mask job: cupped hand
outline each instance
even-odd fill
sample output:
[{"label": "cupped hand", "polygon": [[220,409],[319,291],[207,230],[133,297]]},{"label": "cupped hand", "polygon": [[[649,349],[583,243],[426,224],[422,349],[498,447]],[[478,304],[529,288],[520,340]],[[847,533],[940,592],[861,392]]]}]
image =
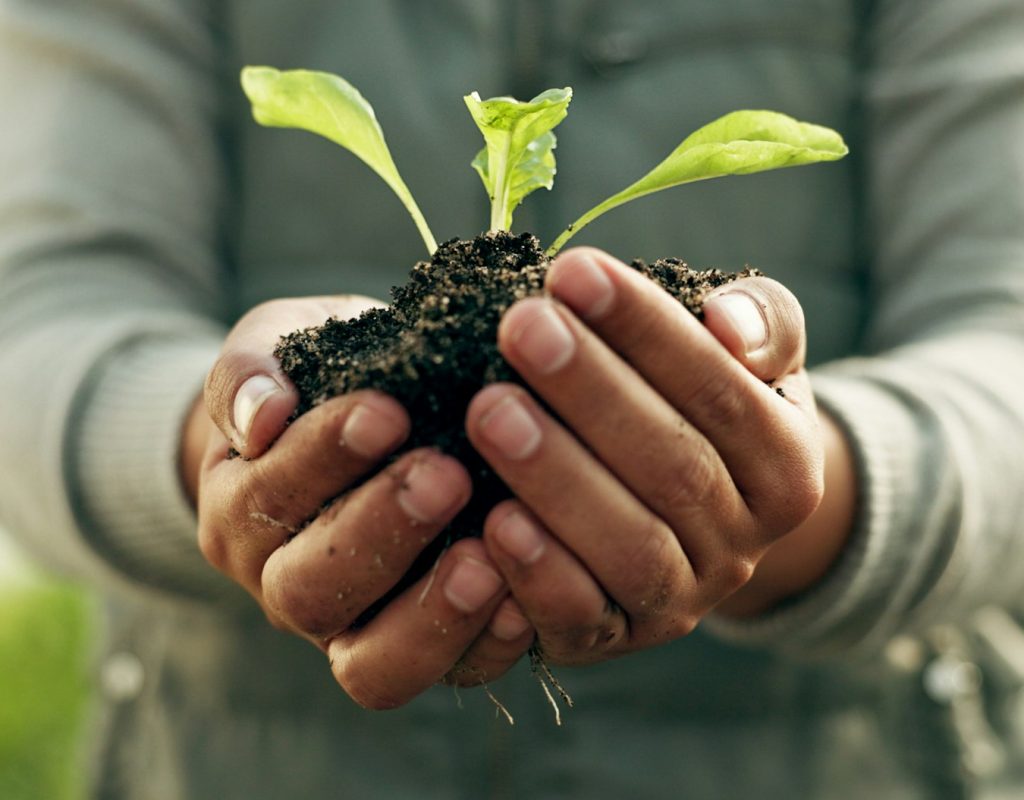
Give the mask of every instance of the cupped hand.
[{"label": "cupped hand", "polygon": [[688,634],[705,614],[750,581],[757,563],[774,542],[812,515],[823,493],[823,444],[805,365],[805,335],[800,305],[783,286],[765,278],[746,278],[723,287],[706,303],[704,325],[652,282],[601,251],[581,248],[564,253],[551,267],[546,284],[551,296],[521,301],[505,314],[498,334],[501,352],[557,417],[521,388],[506,384],[488,386],[475,397],[467,413],[467,431],[473,443],[515,493],[516,499],[500,504],[487,518],[484,538],[487,549],[537,633],[542,650],[552,663],[589,663],[657,645]]},{"label": "cupped hand", "polygon": [[[380,463],[406,440],[411,422],[396,400],[375,391],[361,391],[327,401],[287,424],[299,398],[271,352],[281,334],[320,323],[329,316],[350,317],[372,304],[367,298],[340,297],[272,301],[254,309],[232,329],[204,387],[205,410],[198,404],[187,428],[182,457],[187,479],[197,494],[199,548],[211,564],[251,593],[274,625],[305,638],[328,655],[335,678],[356,702],[371,708],[390,708],[403,704],[443,678],[468,685],[495,678],[523,654],[533,640],[533,633],[479,539],[460,541],[448,548],[424,577],[395,596],[364,625],[353,625],[398,584],[424,549],[467,502],[472,487],[466,470],[455,460],[429,448],[407,452],[381,470]],[[232,446],[244,457],[230,457]]]}]

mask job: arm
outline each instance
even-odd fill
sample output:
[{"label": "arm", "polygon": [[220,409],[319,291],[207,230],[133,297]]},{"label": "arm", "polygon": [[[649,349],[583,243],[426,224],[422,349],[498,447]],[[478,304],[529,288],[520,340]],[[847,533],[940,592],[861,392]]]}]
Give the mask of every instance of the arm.
[{"label": "arm", "polygon": [[128,578],[195,595],[221,594],[220,581],[194,548],[194,518],[180,486],[175,458],[180,427],[222,340],[226,305],[220,290],[219,224],[225,177],[216,136],[218,52],[215,24],[205,3],[183,1],[100,4],[9,2],[0,7],[0,95],[8,120],[0,132],[0,362],[6,410],[0,422],[1,507],[6,525],[49,562],[105,581]]},{"label": "arm", "polygon": [[754,643],[782,642],[798,652],[835,652],[854,646],[874,648],[895,633],[919,630],[936,621],[958,622],[986,602],[1018,606],[1024,575],[1024,538],[1019,534],[1024,505],[1018,488],[1024,484],[1024,374],[1018,366],[1024,363],[1024,180],[1019,166],[1024,138],[1024,70],[1020,44],[1024,23],[1019,5],[1005,1],[979,4],[933,3],[923,9],[894,1],[879,3],[871,43],[871,65],[866,84],[868,171],[873,293],[877,300],[867,333],[866,355],[823,366],[811,376],[820,405],[836,420],[851,443],[859,478],[857,523],[848,544],[825,582],[797,603],[750,625],[720,625],[721,632]]}]

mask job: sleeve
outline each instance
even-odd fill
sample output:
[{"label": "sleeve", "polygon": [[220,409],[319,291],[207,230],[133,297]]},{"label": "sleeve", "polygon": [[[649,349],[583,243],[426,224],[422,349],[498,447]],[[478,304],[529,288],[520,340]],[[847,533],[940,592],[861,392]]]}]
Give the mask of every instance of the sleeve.
[{"label": "sleeve", "polygon": [[811,375],[820,405],[843,426],[854,449],[860,478],[858,522],[845,553],[818,587],[759,619],[739,622],[716,619],[709,626],[727,638],[812,655],[876,649],[895,633],[918,633],[934,622],[961,622],[986,603],[1021,608],[1024,595],[1024,45],[1024,5],[1014,0],[947,0],[925,3],[880,0],[874,12],[864,89],[866,196],[869,220],[871,310],[865,355],[825,365]]},{"label": "sleeve", "polygon": [[3,410],[0,419],[0,520],[29,550],[51,565],[92,580],[148,586],[199,597],[219,596],[221,581],[202,559],[195,542],[195,520],[179,482],[177,456],[180,428],[225,335],[221,221],[227,174],[217,135],[219,55],[216,21],[202,0],[110,0],[103,2],[0,0],[0,373]]}]

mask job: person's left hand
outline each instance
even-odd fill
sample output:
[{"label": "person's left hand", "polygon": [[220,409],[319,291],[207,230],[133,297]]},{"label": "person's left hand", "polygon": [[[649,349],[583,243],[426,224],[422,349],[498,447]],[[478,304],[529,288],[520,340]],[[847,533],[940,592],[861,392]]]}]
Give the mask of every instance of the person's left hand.
[{"label": "person's left hand", "polygon": [[520,386],[493,384],[476,395],[466,415],[470,440],[517,496],[497,506],[487,519],[483,541],[534,628],[545,657],[555,664],[587,664],[660,644],[688,634],[707,612],[748,582],[768,546],[812,515],[823,494],[823,445],[805,365],[805,334],[801,308],[789,290],[767,278],[743,278],[715,292],[704,308],[704,325],[652,282],[601,251],[582,247],[563,254],[551,267],[546,284],[552,297],[524,299],[505,313],[499,332],[500,351],[561,422]]}]

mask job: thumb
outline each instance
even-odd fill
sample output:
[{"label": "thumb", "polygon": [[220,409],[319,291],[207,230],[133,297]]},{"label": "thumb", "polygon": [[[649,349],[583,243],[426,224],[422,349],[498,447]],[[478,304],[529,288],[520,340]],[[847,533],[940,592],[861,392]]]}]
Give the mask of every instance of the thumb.
[{"label": "thumb", "polygon": [[703,305],[704,321],[707,328],[750,372],[763,381],[770,381],[802,368],[806,357],[806,335],[802,308],[794,295],[779,282],[763,277],[740,278],[710,295]]},{"label": "thumb", "polygon": [[284,302],[276,301],[258,306],[246,314],[231,331],[217,360],[208,374],[204,388],[204,398],[207,411],[214,423],[242,455],[251,458],[261,454],[279,434],[298,403],[298,392],[282,371],[273,351],[279,337],[286,332],[282,318],[290,317],[281,306]]},{"label": "thumb", "polygon": [[367,298],[345,296],[275,300],[259,305],[243,316],[228,335],[220,355],[208,375],[204,388],[204,400],[209,416],[238,452],[250,459],[264,452],[281,433],[300,400],[298,391],[284,373],[273,352],[281,336],[303,328],[323,324],[328,317],[348,318],[378,303]]}]

